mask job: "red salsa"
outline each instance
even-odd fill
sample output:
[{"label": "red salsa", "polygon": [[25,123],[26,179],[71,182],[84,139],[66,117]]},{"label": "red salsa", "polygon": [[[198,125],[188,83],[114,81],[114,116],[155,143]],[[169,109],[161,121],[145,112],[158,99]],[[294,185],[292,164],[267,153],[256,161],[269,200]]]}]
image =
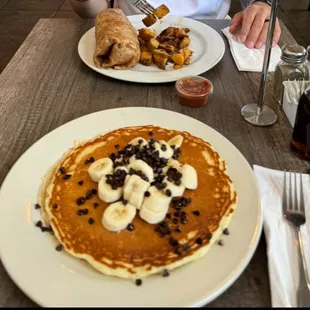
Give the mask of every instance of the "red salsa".
[{"label": "red salsa", "polygon": [[187,106],[197,108],[207,104],[209,95],[213,92],[213,86],[211,82],[205,78],[198,76],[193,77],[186,77],[176,82],[176,86],[179,96],[180,103]]}]

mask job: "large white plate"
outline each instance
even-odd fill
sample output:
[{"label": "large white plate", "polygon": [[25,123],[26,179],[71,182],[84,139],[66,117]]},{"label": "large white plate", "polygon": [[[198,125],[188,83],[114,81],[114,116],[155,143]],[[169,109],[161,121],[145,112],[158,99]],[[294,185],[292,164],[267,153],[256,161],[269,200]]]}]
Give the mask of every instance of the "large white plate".
[{"label": "large white plate", "polygon": [[[95,29],[94,27],[87,31],[82,37],[78,45],[78,53],[83,62],[92,69],[102,74],[113,78],[132,82],[147,83],[163,83],[176,81],[184,76],[199,75],[207,71],[216,65],[220,61],[224,54],[225,50],[225,45],[221,36],[212,28],[198,21],[187,18],[170,16],[165,18],[164,20],[157,24],[152,28],[159,32],[170,26],[182,27],[186,27],[191,29],[190,35],[191,41],[190,47],[194,52],[190,65],[186,66],[181,69],[176,70],[170,69],[165,71],[158,68],[154,65],[148,67],[138,64],[134,67],[128,70],[99,69],[94,65],[93,56],[95,49]],[[145,27],[142,21],[143,15],[135,15],[127,17],[136,29]]]},{"label": "large white plate", "polygon": [[[0,191],[0,205],[1,209],[0,226],[0,249],[1,259],[8,273],[19,287],[31,298],[41,306],[83,306],[201,306],[209,302],[221,294],[237,279],[249,262],[256,248],[262,230],[262,213],[258,188],[251,168],[240,152],[223,136],[208,126],[190,117],[166,110],[147,108],[118,108],[90,114],[70,122],[56,129],[38,141],[21,156],[7,176]],[[141,125],[154,124],[187,131],[210,142],[228,163],[228,172],[234,183],[239,196],[239,202],[230,226],[230,236],[223,236],[225,245],[222,247],[215,244],[204,258],[176,270],[167,279],[157,275],[145,279],[142,286],[138,287],[131,281],[105,276],[94,270],[82,261],[72,257],[64,252],[58,252],[54,249],[57,244],[51,235],[42,233],[33,225],[39,218],[38,211],[33,208],[42,177],[50,166],[72,145],[74,140],[90,138],[102,132],[125,126]]]}]

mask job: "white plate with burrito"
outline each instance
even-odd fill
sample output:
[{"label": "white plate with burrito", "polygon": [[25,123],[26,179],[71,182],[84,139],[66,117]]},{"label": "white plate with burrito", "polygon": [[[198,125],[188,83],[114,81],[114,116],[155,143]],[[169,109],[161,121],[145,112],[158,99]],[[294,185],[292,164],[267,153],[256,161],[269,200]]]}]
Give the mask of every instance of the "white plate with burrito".
[{"label": "white plate with burrito", "polygon": [[[199,75],[213,68],[223,57],[225,50],[225,46],[224,41],[219,33],[209,26],[198,21],[189,18],[168,16],[150,28],[159,33],[170,26],[190,29],[189,35],[191,42],[189,48],[193,51],[193,55],[191,59],[190,64],[179,69],[173,69],[173,67],[169,67],[165,70],[160,69],[153,64],[148,67],[139,63],[133,67],[125,70],[103,69],[96,67],[93,60],[93,57],[96,45],[95,32],[95,26],[85,33],[80,40],[78,46],[78,53],[83,62],[89,67],[95,71],[106,76],[120,80],[139,83],[162,83],[173,82],[183,77],[188,76]],[[134,28],[137,29],[146,28],[142,21],[144,15],[127,16]]]}]

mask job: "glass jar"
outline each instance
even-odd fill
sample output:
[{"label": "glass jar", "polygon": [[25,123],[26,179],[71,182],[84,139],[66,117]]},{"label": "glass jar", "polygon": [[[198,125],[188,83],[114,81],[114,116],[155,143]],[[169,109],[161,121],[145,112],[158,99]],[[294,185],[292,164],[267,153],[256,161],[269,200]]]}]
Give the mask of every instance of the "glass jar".
[{"label": "glass jar", "polygon": [[308,69],[309,73],[309,79],[310,77],[310,44],[307,49],[307,54],[306,65]]},{"label": "glass jar", "polygon": [[292,45],[284,45],[282,48],[281,61],[277,65],[274,73],[273,90],[274,96],[279,103],[282,104],[283,92],[284,88],[283,83],[284,81],[293,80],[309,80],[309,72],[305,62],[307,54],[307,52],[304,47],[297,44]]}]

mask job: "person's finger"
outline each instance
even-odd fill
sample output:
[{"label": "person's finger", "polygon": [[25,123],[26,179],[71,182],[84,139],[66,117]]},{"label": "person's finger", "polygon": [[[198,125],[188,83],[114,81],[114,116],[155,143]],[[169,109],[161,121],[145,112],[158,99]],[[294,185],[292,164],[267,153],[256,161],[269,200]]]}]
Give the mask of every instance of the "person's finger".
[{"label": "person's finger", "polygon": [[253,22],[250,30],[246,40],[245,45],[249,48],[253,48],[255,45],[261,33],[265,23],[265,18],[266,18],[265,14],[261,14],[257,13]]},{"label": "person's finger", "polygon": [[242,12],[238,12],[240,13],[235,14],[231,22],[230,29],[229,29],[232,34],[235,34],[239,29],[239,28],[242,24],[243,16]]},{"label": "person's finger", "polygon": [[266,42],[268,31],[269,26],[269,22],[265,22],[263,26],[263,29],[262,29],[260,34],[256,42],[255,47],[255,48],[260,49]]},{"label": "person's finger", "polygon": [[253,9],[250,7],[244,11],[243,21],[242,22],[242,26],[240,36],[241,43],[246,41],[252,26],[252,24],[255,18],[256,14],[256,10],[255,8]]},{"label": "person's finger", "polygon": [[273,39],[273,46],[275,46],[278,42],[280,38],[281,34],[281,30],[280,25],[278,19],[277,20],[275,26],[274,34]]}]

